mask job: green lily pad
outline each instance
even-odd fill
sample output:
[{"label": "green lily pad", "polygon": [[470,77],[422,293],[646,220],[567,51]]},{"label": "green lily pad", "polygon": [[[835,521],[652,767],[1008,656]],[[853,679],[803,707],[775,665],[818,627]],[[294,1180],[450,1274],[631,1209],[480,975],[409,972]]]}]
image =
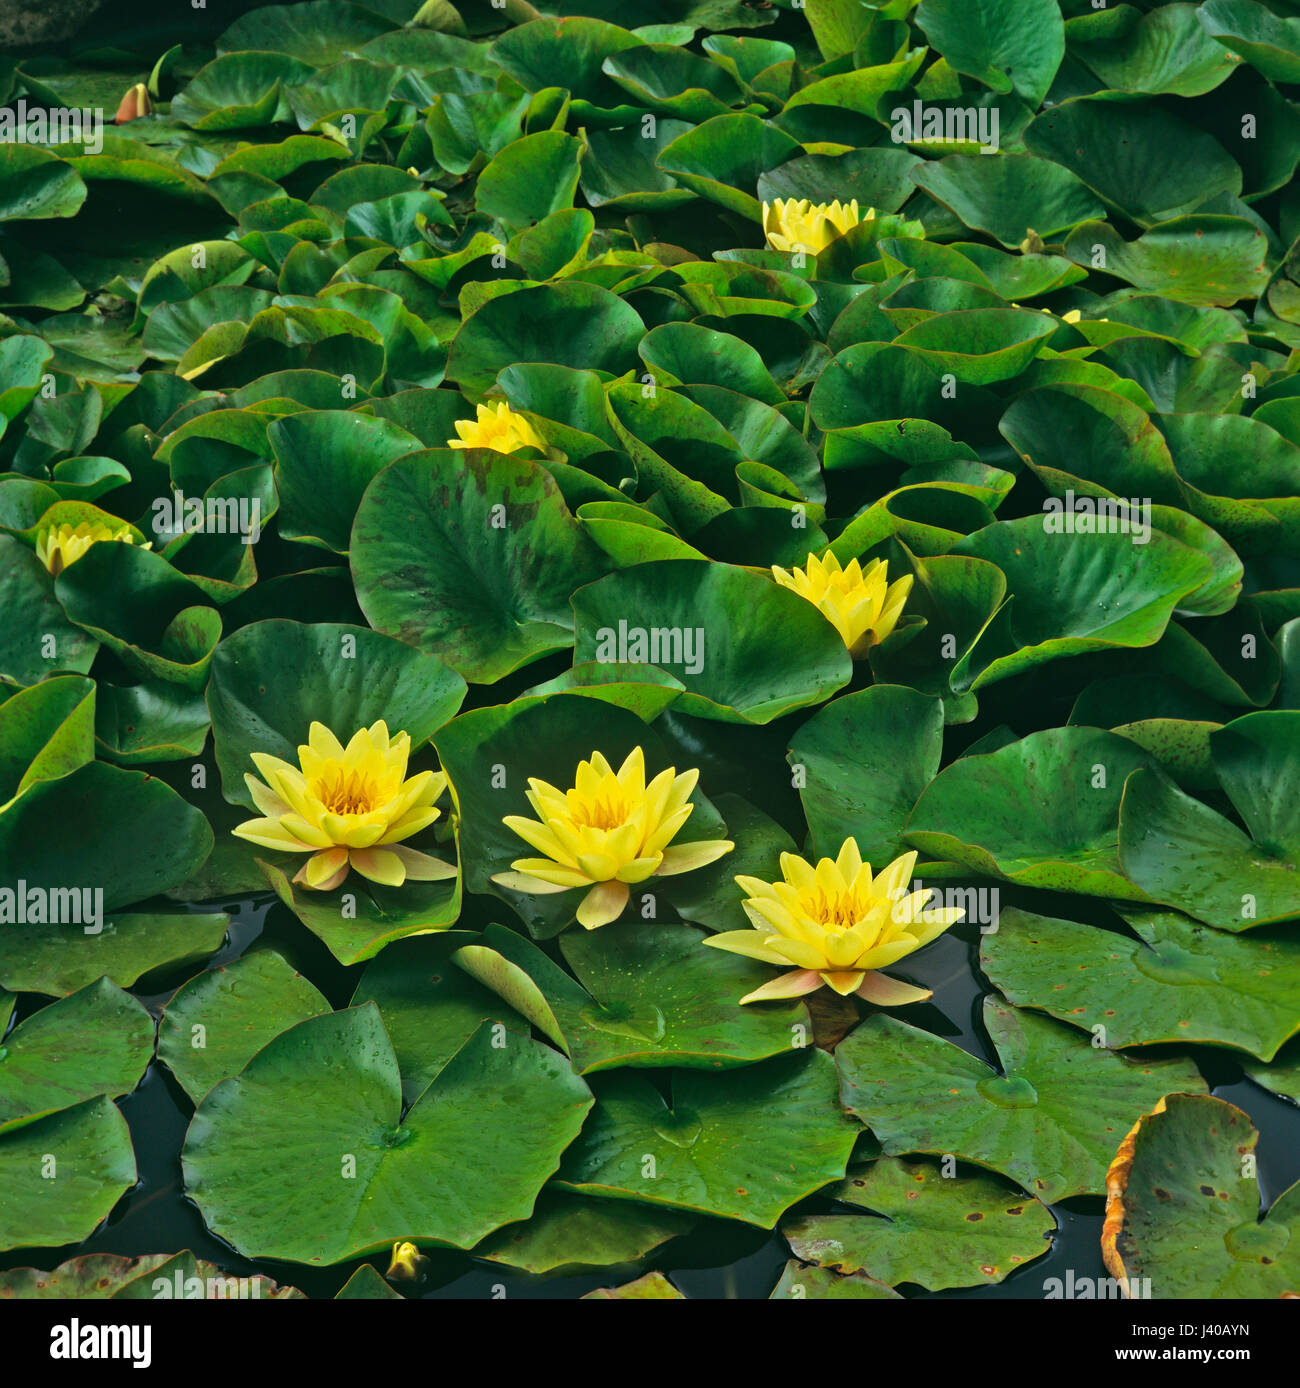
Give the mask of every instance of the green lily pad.
[{"label": "green lily pad", "polygon": [[842,639],[815,606],[767,578],[738,567],[683,559],[640,565],[610,575],[578,591],[573,598],[576,626],[575,660],[649,661],[679,678],[686,687],[676,706],[681,712],[736,723],[765,723],[793,710],[819,702],[848,681],[851,663]]},{"label": "green lily pad", "polygon": [[[1260,843],[1219,812],[1184,793],[1153,769],[1132,776],[1126,786],[1120,816],[1119,852],[1125,874],[1153,899],[1175,907],[1218,929],[1237,932],[1294,918],[1300,911],[1295,878],[1300,869],[1295,841]],[[1253,828],[1253,812],[1270,813],[1268,789],[1234,777],[1230,797]],[[1270,748],[1255,746],[1245,773],[1272,766],[1276,774],[1285,776],[1294,753],[1293,745],[1282,745],[1274,762]],[[1217,740],[1246,719],[1210,735],[1212,755],[1218,767]],[[1189,877],[1185,867],[1190,860],[1196,862],[1196,873]],[[1289,726],[1275,730],[1294,742]],[[1262,715],[1274,720],[1295,715]]]},{"label": "green lily pad", "polygon": [[1025,885],[1135,901],[1149,900],[1142,888],[1122,874],[1118,849],[1120,803],[1128,776],[1151,763],[1145,752],[1127,739],[1097,729],[1068,727],[1044,730],[986,754],[961,757],[938,775],[920,796],[905,828],[906,841],[935,859],[961,862],[980,872]]},{"label": "green lily pad", "polygon": [[1087,222],[1073,229],[1065,244],[1065,254],[1082,266],[1101,268],[1140,289],[1197,305],[1229,305],[1260,295],[1268,282],[1267,243],[1262,233],[1246,218],[1217,215],[1196,215],[1163,221],[1130,243],[1105,222]]},{"label": "green lily pad", "polygon": [[718,114],[676,137],[662,149],[656,162],[681,185],[729,210],[756,222],[761,220],[761,206],[751,191],[763,175],[792,156],[803,153],[802,148],[791,136],[751,114]]},{"label": "green lily pad", "polygon": [[429,882],[407,880],[398,888],[382,886],[351,874],[339,888],[326,892],[296,885],[278,864],[258,858],[257,863],[276,894],[309,930],[316,934],[339,962],[348,966],[370,959],[391,943],[415,935],[447,929],[459,918],[461,907],[461,876]]},{"label": "green lily pad", "polygon": [[465,930],[450,930],[398,941],[387,947],[369,963],[352,1000],[353,1007],[372,1000],[379,1008],[400,1066],[404,1099],[413,1103],[484,1020],[494,1022],[494,1034],[501,1040],[505,1031],[528,1036],[528,1022],[492,992],[456,968],[453,955],[464,946],[478,942],[478,936]]},{"label": "green lily pad", "polygon": [[1146,94],[1166,93],[1186,97],[1199,96],[1221,85],[1236,70],[1234,61],[1211,37],[1206,12],[1214,6],[1177,3],[1157,8],[1139,16],[1122,34],[1106,40],[1071,44],[1072,51],[1112,90]]},{"label": "green lily pad", "polygon": [[465,682],[438,659],[373,630],[330,623],[308,624],[276,619],[245,626],[222,642],[215,653],[207,698],[212,715],[215,755],[227,801],[253,808],[243,777],[254,772],[251,752],[264,752],[296,763],[297,746],[305,743],[312,721],[322,721],[344,739],[382,717],[393,734],[406,730],[414,752],[457,710],[465,695]]},{"label": "green lily pad", "polygon": [[330,1010],[328,1002],[313,985],[272,950],[260,950],[200,974],[181,988],[165,1006],[159,1027],[158,1054],[196,1105],[219,1080],[239,1073],[250,1058],[269,1041],[298,1022]]},{"label": "green lily pad", "polygon": [[0,1136],[0,1175],[7,1197],[0,1209],[0,1250],[24,1247],[52,1247],[79,1242],[91,1234],[138,1177],[127,1123],[111,1099],[101,1096]]},{"label": "green lily pad", "polygon": [[54,581],[31,549],[10,535],[0,534],[0,606],[9,616],[0,626],[0,679],[21,686],[35,685],[48,676],[64,672],[87,673],[98,649],[98,640],[69,620],[54,593]]},{"label": "green lily pad", "polygon": [[476,1258],[538,1274],[568,1275],[588,1269],[636,1262],[694,1226],[695,1220],[685,1212],[635,1205],[626,1201],[594,1199],[561,1191],[544,1191],[529,1221],[501,1229],[473,1251]]},{"label": "green lily pad", "polygon": [[133,1090],[153,1055],[154,1024],[144,1006],[104,977],[70,996],[50,1004],[25,1019],[4,1039],[0,1059],[0,1134],[102,1095],[114,1098]]},{"label": "green lily pad", "polygon": [[702,949],[704,934],[691,926],[630,920],[587,932],[569,932],[562,937],[561,950],[578,982],[568,976],[535,945],[501,926],[489,926],[481,943],[456,955],[460,967],[517,1007],[566,1051],[580,1075],[623,1066],[676,1066],[706,1069],[732,1068],[786,1052],[807,1032],[808,1018],[802,1003],[785,1003],[760,1010],[739,1008],[739,999],[771,976],[761,965],[731,955],[720,968],[713,957],[721,952]]},{"label": "green lily pad", "polygon": [[1001,154],[996,157],[981,155],[954,155],[920,164],[911,171],[914,183],[953,211],[967,227],[987,233],[1009,248],[1018,247],[1032,229],[1045,239],[1102,215],[1103,207],[1081,181],[1061,165],[1030,155]]},{"label": "green lily pad", "polygon": [[390,421],[341,410],[313,412],[287,416],[271,425],[266,435],[276,455],[276,486],[281,506],[278,530],[286,538],[304,540],[346,555],[355,514],[369,483],[383,469],[402,455],[419,451],[420,442],[414,435]]},{"label": "green lily pad", "polygon": [[483,395],[502,368],[522,363],[543,362],[616,374],[636,366],[636,346],[645,328],[634,308],[612,293],[595,285],[571,281],[523,288],[490,299],[465,320],[452,342],[446,372],[473,400]]},{"label": "green lily pad", "polygon": [[1104,1038],[1109,1048],[1181,1042],[1233,1046],[1268,1062],[1300,1025],[1292,1002],[1300,976],[1300,947],[1283,935],[1236,937],[1219,932],[1172,912],[1124,909],[1122,915],[1139,938],[1008,908],[1000,914],[998,930],[981,939],[981,969],[1016,1006],[1035,1008]]},{"label": "green lily pad", "polygon": [[[397,1060],[376,1007],[367,1005],[302,1021],[263,1048],[238,1076],[221,1081],[200,1104],[188,1131],[182,1156],[187,1192],[197,1203],[209,1228],[247,1256],[327,1265],[383,1249],[399,1238],[469,1249],[498,1227],[530,1215],[538,1193],[579,1129],[592,1097],[560,1055],[539,1042],[515,1037],[505,1049],[493,1046],[490,1027],[480,1028],[404,1114]],[[296,1181],[287,1189],[281,1173],[292,1160]]]},{"label": "green lily pad", "polygon": [[879,1012],[871,1017],[836,1047],[845,1107],[873,1129],[887,1156],[913,1152],[950,1154],[1006,1175],[1046,1203],[1103,1191],[1109,1159],[1133,1118],[1169,1091],[1203,1092],[1206,1087],[1194,1065],[1183,1059],[1137,1063],[1083,1043],[1069,1027],[985,998],[983,1023],[998,1055],[1002,1074],[950,1042]]},{"label": "green lily pad", "polygon": [[0,933],[0,985],[17,991],[67,996],[103,977],[125,989],[155,970],[181,967],[208,958],[220,948],[230,921],[225,913],[188,912],[167,914],[138,913],[105,915],[100,933],[87,936],[80,925],[8,924]]},{"label": "green lily pad", "polygon": [[[79,937],[94,935],[105,914],[175,887],[199,867],[212,849],[213,835],[203,815],[155,777],[93,761],[59,780],[38,783],[0,817],[0,884],[16,896],[9,904],[6,931],[14,924],[37,924],[29,908],[25,920],[17,912],[18,883],[25,884],[29,898],[32,889],[65,891],[68,899],[50,899],[49,907],[74,916],[80,910]],[[140,844],[149,844],[148,854],[140,853]]]},{"label": "green lily pad", "polygon": [[[1241,169],[1214,138],[1153,101],[1122,102],[1087,97],[1064,101],[1043,111],[1030,122],[1022,138],[1030,152],[1050,160],[1071,171],[1107,204],[1146,228],[1192,212],[1220,193],[1239,194],[1242,186]],[[1168,150],[1179,149],[1179,159],[1168,159]]]},{"label": "green lily pad", "polygon": [[632,1200],[740,1220],[764,1228],[773,1228],[786,1208],[842,1175],[857,1131],[838,1107],[834,1063],[823,1051],[812,1049],[723,1075],[684,1071],[673,1075],[671,1105],[648,1079],[629,1075],[609,1075],[595,1082],[596,1106],[581,1135],[565,1155],[556,1184],[560,1189]]},{"label": "green lily pad", "polygon": [[126,543],[93,544],[83,557],[57,576],[54,590],[70,619],[114,652],[140,677],[166,680],[190,689],[200,689],[206,681],[211,655],[221,636],[221,617],[198,585],[180,575],[162,556]]},{"label": "green lily pad", "polygon": [[[977,689],[1049,661],[1093,651],[1154,645],[1163,634],[1175,609],[1213,577],[1213,563],[1205,554],[1153,528],[1141,545],[1141,514],[1115,508],[1112,518],[1084,513],[1077,498],[1072,511],[1059,501],[1055,512],[992,524],[956,544],[951,553],[976,557],[996,565],[1006,576],[1010,598],[954,673],[954,689]],[[1141,548],[1140,567],[1134,558]]]},{"label": "green lily pad", "polygon": [[541,464],[483,449],[440,449],[415,454],[385,470],[370,487],[359,509],[353,533],[352,569],[361,607],[374,626],[408,643],[435,651],[465,678],[488,684],[537,657],[572,644],[569,596],[575,586],[598,577],[604,566],[568,510],[553,479]]},{"label": "green lily pad", "polygon": [[1037,106],[1045,96],[1065,53],[1065,33],[1060,11],[1054,0],[974,0],[973,4],[953,0],[922,0],[915,19],[934,49],[942,55],[952,69],[972,77],[999,92],[1016,91],[1030,106]]},{"label": "green lily pad", "polygon": [[1243,1159],[1252,1154],[1259,1136],[1244,1111],[1211,1096],[1173,1093],[1152,1112],[1141,1117],[1120,1148],[1108,1179],[1107,1217],[1101,1245],[1109,1271],[1131,1288],[1127,1295],[1149,1295],[1158,1287],[1160,1296],[1226,1299],[1292,1296],[1300,1284],[1293,1234],[1300,1219],[1300,1184],[1280,1193],[1261,1219],[1257,1181],[1243,1176]]},{"label": "green lily pad", "polygon": [[95,686],[92,681],[76,676],[52,678],[13,696],[0,705],[0,797],[0,813],[34,784],[57,779],[94,759],[94,736]]},{"label": "green lily pad", "polygon": [[533,133],[509,144],[492,159],[479,176],[475,200],[479,210],[515,227],[537,223],[549,214],[572,205],[579,180],[583,146],[576,137],[552,130]]},{"label": "green lily pad", "polygon": [[367,1263],[360,1266],[352,1275],[336,1295],[335,1300],[404,1300],[401,1294],[393,1290],[383,1277],[372,1265]]},{"label": "green lily pad", "polygon": [[1209,0],[1197,8],[1197,17],[1205,33],[1229,50],[1243,58],[1263,76],[1275,82],[1294,83],[1300,80],[1300,26],[1294,18],[1276,13],[1255,0]]},{"label": "green lily pad", "polygon": [[862,1273],[893,1286],[909,1282],[930,1289],[995,1284],[1013,1271],[1047,1252],[1056,1221],[1039,1200],[1010,1192],[1005,1185],[985,1176],[943,1178],[935,1164],[881,1157],[862,1173],[852,1175],[829,1192],[833,1197],[882,1217],[837,1214],[805,1216],[789,1222],[781,1229],[797,1258],[843,1273]]},{"label": "green lily pad", "polygon": [[799,788],[816,855],[835,857],[845,838],[854,837],[864,858],[880,869],[906,850],[902,832],[914,805],[939,769],[943,722],[941,702],[906,686],[880,684],[830,702],[802,725],[791,742],[788,760],[804,773]]}]

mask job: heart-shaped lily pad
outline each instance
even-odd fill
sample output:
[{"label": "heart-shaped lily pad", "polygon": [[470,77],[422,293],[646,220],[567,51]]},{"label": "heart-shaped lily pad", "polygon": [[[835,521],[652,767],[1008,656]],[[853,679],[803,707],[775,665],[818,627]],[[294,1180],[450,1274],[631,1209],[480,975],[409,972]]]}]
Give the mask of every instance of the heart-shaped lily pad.
[{"label": "heart-shaped lily pad", "polygon": [[1136,1062],[1080,1042],[1076,1032],[1056,1022],[1008,1006],[991,997],[984,1000],[983,1021],[1003,1069],[1001,1074],[949,1041],[877,1012],[836,1047],[845,1107],[873,1129],[887,1155],[915,1152],[951,1154],[1007,1175],[1048,1204],[1076,1194],[1100,1194],[1116,1139],[1137,1114],[1171,1091],[1205,1091],[1196,1067],[1184,1059]]},{"label": "heart-shaped lily pad", "polygon": [[[538,1042],[513,1036],[506,1047],[494,1046],[490,1027],[479,1028],[408,1111],[403,1111],[398,1063],[376,1007],[368,1004],[300,1022],[257,1053],[240,1075],[221,1081],[200,1104],[188,1131],[182,1157],[187,1191],[198,1205],[209,1228],[247,1255],[326,1265],[375,1251],[402,1239],[469,1249],[497,1227],[529,1216],[537,1194],[579,1129],[592,1097],[561,1055]],[[281,1175],[290,1159],[297,1178],[287,1189]]]},{"label": "heart-shaped lily pad", "polygon": [[560,1188],[713,1214],[772,1229],[788,1206],[842,1175],[856,1136],[856,1126],[839,1110],[833,1061],[821,1050],[812,1049],[720,1076],[684,1070],[673,1075],[671,1108],[648,1078],[614,1074],[595,1081],[596,1106],[583,1132],[566,1155],[556,1182]]},{"label": "heart-shaped lily pad", "polygon": [[945,1178],[934,1164],[883,1157],[830,1190],[829,1195],[882,1217],[834,1214],[805,1216],[786,1223],[781,1230],[798,1258],[844,1273],[863,1273],[888,1284],[913,1283],[931,1289],[997,1283],[1018,1267],[1047,1252],[1056,1221],[1039,1200],[1010,1192],[1005,1185],[985,1175]]},{"label": "heart-shaped lily pad", "polygon": [[466,691],[463,679],[437,658],[370,629],[327,623],[308,624],[278,619],[252,623],[224,640],[215,654],[207,698],[213,721],[214,746],[224,794],[229,802],[253,808],[243,775],[255,772],[250,753],[263,752],[296,763],[296,747],[305,743],[312,721],[321,721],[345,741],[358,729],[384,718],[392,734],[407,731],[416,750],[458,709]]},{"label": "heart-shaped lily pad", "polygon": [[[1300,865],[1300,840],[1293,811],[1295,788],[1300,782],[1300,713],[1279,711],[1246,715],[1209,736],[1211,755],[1218,779],[1249,832],[1200,801],[1188,796],[1152,770],[1133,777],[1125,788],[1120,817],[1120,857],[1125,874],[1154,899],[1172,905],[1219,929],[1238,931],[1295,917],[1300,911],[1296,880]],[[1193,858],[1198,870],[1189,877],[1184,866]]]},{"label": "heart-shaped lily pad", "polygon": [[981,940],[981,967],[995,985],[1017,1006],[1037,1008],[1090,1032],[1110,1048],[1165,1043],[1207,1043],[1239,1047],[1267,1062],[1300,1026],[1293,1000],[1300,985],[1300,946],[1279,932],[1238,937],[1224,934],[1172,912],[1125,910],[1122,915],[1139,938],[1008,908],[999,915],[998,929]]},{"label": "heart-shaped lily pad", "polygon": [[572,644],[569,596],[575,587],[598,577],[605,565],[570,513],[553,478],[541,464],[480,449],[419,452],[385,470],[371,485],[358,511],[352,541],[352,568],[359,601],[369,620],[382,631],[436,653],[467,679],[487,683],[544,654]]}]

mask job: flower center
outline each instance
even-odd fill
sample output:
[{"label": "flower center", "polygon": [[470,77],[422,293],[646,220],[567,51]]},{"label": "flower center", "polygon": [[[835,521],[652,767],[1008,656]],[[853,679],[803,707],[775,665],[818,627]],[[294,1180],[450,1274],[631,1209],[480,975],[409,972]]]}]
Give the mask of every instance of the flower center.
[{"label": "flower center", "polygon": [[347,772],[339,768],[327,773],[321,778],[315,790],[315,795],[328,811],[338,814],[367,814],[373,809],[376,799],[376,789],[373,783],[361,770]]},{"label": "flower center", "polygon": [[626,796],[621,793],[621,788],[614,786],[603,789],[592,796],[583,798],[571,806],[574,822],[577,826],[603,830],[616,829],[626,822],[629,811]]},{"label": "flower center", "polygon": [[806,897],[806,911],[811,918],[827,926],[842,930],[852,928],[864,914],[854,892],[827,892],[818,886]]}]

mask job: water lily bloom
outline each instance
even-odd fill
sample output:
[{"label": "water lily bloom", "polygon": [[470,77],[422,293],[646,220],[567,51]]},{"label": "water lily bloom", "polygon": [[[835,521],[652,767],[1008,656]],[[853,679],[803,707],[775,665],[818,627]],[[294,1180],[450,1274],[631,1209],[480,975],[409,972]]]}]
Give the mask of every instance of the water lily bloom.
[{"label": "water lily bloom", "polygon": [[542,438],[527,418],[511,410],[506,401],[500,401],[495,408],[480,403],[476,408],[477,416],[475,421],[459,420],[454,423],[459,438],[447,440],[450,448],[487,448],[505,454],[514,453],[526,448],[544,450],[546,446]]},{"label": "water lily bloom", "polygon": [[694,810],[689,798],[698,778],[698,769],[678,774],[671,767],[646,784],[643,749],[636,747],[616,773],[599,751],[578,765],[573,788],[564,792],[539,779],[530,778],[527,796],[541,822],[514,815],[504,817],[503,823],[545,857],[514,860],[511,872],[494,875],[493,881],[510,889],[530,893],[556,893],[579,887],[589,888],[577,911],[578,922],[590,930],[616,920],[628,902],[629,886],[655,876],[674,875],[712,863],[735,846],[728,840],[706,840],[670,846],[672,840]]},{"label": "water lily bloom", "polygon": [[863,218],[856,199],[846,204],[839,202],[815,205],[806,199],[778,199],[771,203],[762,203],[762,221],[768,244],[774,250],[785,252],[819,253],[834,239],[850,230],[862,220],[875,217],[874,209],[869,209]]},{"label": "water lily bloom", "polygon": [[777,582],[815,605],[836,628],[853,657],[857,657],[890,634],[896,625],[914,581],[913,575],[906,575],[890,585],[887,581],[887,562],[877,558],[864,572],[856,558],[844,569],[834,554],[829,551],[821,558],[809,556],[806,566],[788,571],[773,565],[772,572]]},{"label": "water lily bloom", "polygon": [[405,1280],[414,1281],[421,1276],[423,1267],[429,1260],[421,1254],[416,1245],[408,1241],[399,1241],[394,1243],[389,1267],[385,1274],[386,1279],[393,1281]]},{"label": "water lily bloom", "polygon": [[876,972],[922,947],[963,916],[962,907],[925,909],[930,888],[907,892],[917,855],[912,851],[895,860],[873,878],[870,865],[863,862],[855,839],[847,838],[836,859],[822,858],[815,867],[795,854],[782,853],[780,862],[784,880],[772,883],[741,875],[734,880],[748,894],[743,906],[754,928],[719,933],[703,941],[710,946],[778,965],[796,967],[741,998],[741,1003],[798,997],[827,985],[841,995],[852,994],[882,1006],[899,1005],[926,999],[930,993]]},{"label": "water lily bloom", "polygon": [[434,822],[441,813],[434,803],[447,787],[446,775],[426,770],[406,779],[410,740],[404,730],[392,739],[383,720],[356,732],[345,748],[324,724],[312,722],[308,744],[298,747],[299,768],[271,755],[253,752],[252,757],[266,784],[249,773],[244,777],[254,802],[264,817],[244,822],[231,832],[255,844],[278,851],[312,854],[293,880],[315,890],[328,891],[340,886],[351,867],[368,880],[393,887],[407,880],[430,881],[455,876],[455,867],[408,847],[402,842]]},{"label": "water lily bloom", "polygon": [[[84,522],[75,526],[66,523],[49,528],[37,537],[35,553],[48,571],[55,576],[82,557],[94,543],[110,541],[134,544],[136,538],[128,525],[115,530],[103,523]],[[146,542],[141,547],[148,550],[151,546],[151,542]]]}]

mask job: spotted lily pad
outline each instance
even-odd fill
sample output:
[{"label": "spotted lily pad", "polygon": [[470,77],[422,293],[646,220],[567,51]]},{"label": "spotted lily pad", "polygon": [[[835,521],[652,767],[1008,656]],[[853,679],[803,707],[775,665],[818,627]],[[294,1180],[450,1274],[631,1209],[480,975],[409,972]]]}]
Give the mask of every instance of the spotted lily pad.
[{"label": "spotted lily pad", "polygon": [[1202,1092],[1206,1088],[1194,1065],[1183,1059],[1137,1062],[1079,1043],[1076,1033],[1060,1024],[986,998],[982,1018],[1002,1067],[1000,1072],[951,1043],[882,1013],[874,1015],[836,1047],[846,1109],[872,1128],[887,1155],[915,1152],[950,1154],[1007,1175],[1045,1202],[1052,1203],[1072,1195],[1101,1193],[1115,1141],[1133,1115],[1173,1090]]},{"label": "spotted lily pad", "polygon": [[1010,1192],[1005,1185],[987,1176],[945,1178],[934,1164],[882,1157],[862,1172],[852,1175],[830,1191],[834,1198],[869,1211],[874,1215],[810,1215],[787,1222],[781,1230],[798,1258],[843,1273],[862,1273],[888,1284],[913,1283],[930,1289],[996,1283],[1020,1266],[1047,1252],[1056,1221],[1040,1200]]},{"label": "spotted lily pad", "polygon": [[1295,1229],[1300,1217],[1300,1185],[1293,1185],[1276,1198],[1261,1219],[1259,1189],[1250,1158],[1259,1136],[1244,1111],[1207,1095],[1172,1093],[1139,1119],[1120,1146],[1107,1176],[1107,1211],[1101,1246],[1109,1271],[1128,1286],[1128,1295],[1227,1299],[1295,1296],[1300,1288],[1300,1268],[1296,1254]]}]

